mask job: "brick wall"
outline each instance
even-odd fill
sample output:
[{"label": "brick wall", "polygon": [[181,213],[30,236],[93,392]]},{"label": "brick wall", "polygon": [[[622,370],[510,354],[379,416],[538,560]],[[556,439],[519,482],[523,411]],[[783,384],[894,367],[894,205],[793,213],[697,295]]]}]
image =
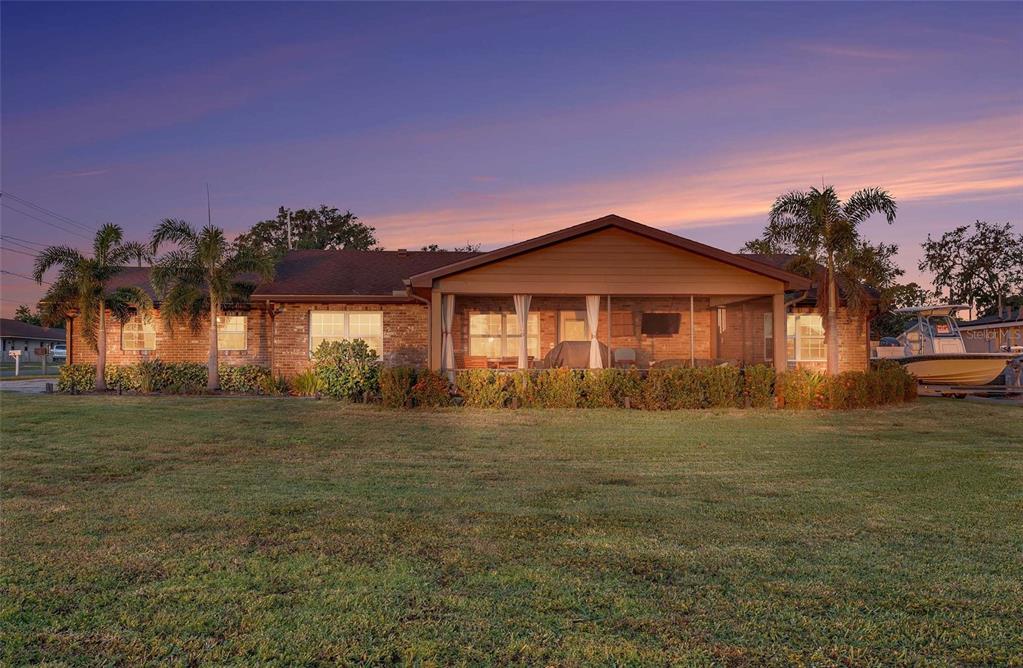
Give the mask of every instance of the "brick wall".
[{"label": "brick wall", "polygon": [[278,304],[272,327],[272,353],[274,373],[290,377],[310,368],[309,333],[310,311],[345,311],[382,312],[383,330],[383,356],[385,364],[423,366],[428,365],[428,309],[423,303],[408,303],[362,304]]},{"label": "brick wall", "polygon": [[[850,371],[863,371],[869,367],[868,332],[868,316],[864,313],[853,315],[846,307],[839,307],[837,314],[839,342],[839,372]],[[809,307],[791,308],[791,313],[820,313],[816,308]],[[826,362],[819,363],[808,363],[800,365],[812,368],[826,369]],[[827,318],[822,315],[826,331]]]},{"label": "brick wall", "polygon": [[[169,328],[160,317],[158,311],[154,310],[151,317],[156,336],[155,348],[147,351],[125,350],[122,345],[122,325],[108,313],[106,320],[106,357],[108,365],[128,365],[143,360],[159,359],[166,362],[207,362],[209,347],[209,324],[205,321],[196,333],[186,324],[176,323]],[[267,319],[264,310],[224,311],[228,315],[247,315],[246,350],[219,351],[220,363],[233,365],[256,364],[269,365]],[[95,364],[97,353],[89,343],[82,337],[78,319],[74,319],[69,326],[68,340],[69,362]]]}]

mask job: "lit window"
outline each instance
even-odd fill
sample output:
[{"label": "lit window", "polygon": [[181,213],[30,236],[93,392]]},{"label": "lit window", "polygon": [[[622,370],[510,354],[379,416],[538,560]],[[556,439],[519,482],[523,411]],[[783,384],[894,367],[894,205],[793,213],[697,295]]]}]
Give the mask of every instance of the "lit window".
[{"label": "lit window", "polygon": [[224,351],[237,350],[247,350],[247,344],[246,336],[247,326],[247,316],[218,316],[217,320],[218,332],[217,330],[218,346],[218,350]]},{"label": "lit window", "polygon": [[590,337],[586,323],[586,316],[585,311],[560,311],[559,316],[560,329],[560,341],[589,341]]},{"label": "lit window", "polygon": [[821,362],[826,361],[826,350],[824,329],[821,316],[816,314],[789,314],[787,318],[787,356],[789,361],[804,362]]},{"label": "lit window", "polygon": [[[470,315],[470,355],[490,358],[517,357],[519,349],[521,335],[517,315],[513,313],[475,313]],[[539,357],[538,314],[529,313],[527,323],[527,353],[535,359]]]},{"label": "lit window", "polygon": [[365,341],[371,350],[381,357],[383,350],[382,312],[347,311],[310,311],[310,352],[315,351],[323,341],[335,341],[353,339],[360,339]]},{"label": "lit window", "polygon": [[122,325],[122,350],[129,351],[143,351],[154,350],[156,346],[156,340],[155,325],[151,319],[144,319],[137,315],[132,317]]}]

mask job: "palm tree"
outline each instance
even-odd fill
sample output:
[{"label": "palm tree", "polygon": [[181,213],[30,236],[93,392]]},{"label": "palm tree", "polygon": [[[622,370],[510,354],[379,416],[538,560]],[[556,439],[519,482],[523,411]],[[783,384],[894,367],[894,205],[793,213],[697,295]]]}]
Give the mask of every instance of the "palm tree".
[{"label": "palm tree", "polygon": [[889,224],[895,222],[897,203],[887,191],[876,187],[866,188],[856,192],[843,203],[831,185],[820,189],[812,188],[808,191],[793,191],[778,197],[771,209],[768,224],[761,240],[750,243],[794,251],[796,258],[790,266],[795,271],[813,272],[811,267],[824,265],[827,291],[826,311],[827,358],[829,372],[836,373],[839,366],[839,344],[837,330],[837,307],[839,286],[851,311],[862,309],[862,282],[882,273],[881,263],[890,256],[891,247],[870,245],[861,238],[858,227],[873,214],[883,214]]},{"label": "palm tree", "polygon": [[247,251],[234,249],[220,228],[210,225],[198,230],[183,220],[164,219],[153,232],[151,247],[153,253],[166,241],[177,245],[154,264],[151,275],[153,286],[161,300],[160,311],[166,322],[188,321],[194,331],[198,331],[203,321],[209,321],[208,390],[219,390],[217,321],[222,305],[246,296],[246,286],[240,281],[245,273],[255,274],[261,279],[268,280],[273,275],[273,261],[267,256],[259,256]]},{"label": "palm tree", "polygon": [[95,386],[98,391],[105,391],[106,333],[106,310],[110,312],[121,324],[137,312],[147,318],[153,302],[140,287],[124,287],[108,290],[108,281],[133,259],[140,262],[151,257],[148,246],[132,242],[123,242],[123,231],[120,226],[108,223],[102,226],[95,235],[92,258],[86,257],[76,249],[65,246],[51,246],[40,252],[35,261],[34,278],[41,285],[45,272],[55,266],[60,266],[60,273],[49,289],[42,303],[43,319],[50,325],[65,320],[69,311],[77,309],[80,314],[80,331],[97,352]]}]

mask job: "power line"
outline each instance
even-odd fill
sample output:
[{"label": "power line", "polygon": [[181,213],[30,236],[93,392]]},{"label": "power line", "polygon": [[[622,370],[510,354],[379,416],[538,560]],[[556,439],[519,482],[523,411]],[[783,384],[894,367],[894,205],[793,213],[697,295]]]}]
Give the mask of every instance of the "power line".
[{"label": "power line", "polygon": [[[21,274],[13,272],[6,270],[0,270],[0,274],[9,275],[32,281],[33,282],[37,282],[34,278]],[[41,283],[46,284],[52,284],[51,282],[43,280]]]},{"label": "power line", "polygon": [[47,248],[46,244],[41,243],[18,238],[10,235],[0,234],[0,239],[4,239],[18,243],[23,244],[21,245],[27,244],[37,246],[41,249]]},{"label": "power line", "polygon": [[42,252],[43,249],[35,248],[22,243],[5,238],[0,235],[0,241],[1,241],[15,248],[35,254]]},{"label": "power line", "polygon": [[89,237],[76,231],[36,216],[32,214],[21,210],[14,207],[4,200],[2,206],[40,222],[70,234],[73,234],[89,241]]},{"label": "power line", "polygon": [[0,246],[0,250],[5,251],[21,254],[29,257],[36,258],[37,256],[33,253],[28,252],[14,248]]},{"label": "power line", "polygon": [[68,217],[41,206],[35,203],[15,195],[9,192],[2,192],[3,195],[33,209],[40,211],[66,223],[74,225],[91,232],[94,231],[94,228]]}]

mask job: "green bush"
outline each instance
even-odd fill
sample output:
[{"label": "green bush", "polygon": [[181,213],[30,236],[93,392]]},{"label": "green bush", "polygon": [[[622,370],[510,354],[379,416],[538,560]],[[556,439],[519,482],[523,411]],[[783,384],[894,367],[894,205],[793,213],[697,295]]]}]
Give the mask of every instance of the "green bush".
[{"label": "green bush", "polygon": [[574,408],[579,405],[581,393],[581,383],[580,372],[565,368],[538,370],[534,376],[534,399],[536,407],[547,408]]},{"label": "green bush", "polygon": [[661,369],[651,369],[647,376],[643,389],[642,404],[646,410],[669,410],[705,408],[708,404],[708,370],[684,367]]},{"label": "green bush", "polygon": [[706,405],[713,408],[725,408],[741,406],[742,402],[743,385],[740,369],[735,366],[727,365],[702,369],[698,370],[703,379]]},{"label": "green bush", "polygon": [[470,369],[459,372],[456,377],[457,388],[466,406],[480,408],[500,408],[505,406],[510,394],[508,377],[490,369]]},{"label": "green bush", "polygon": [[412,405],[413,389],[417,380],[416,368],[404,366],[381,368],[379,382],[381,398],[384,405],[393,408],[402,408]]},{"label": "green bush", "polygon": [[94,390],[95,386],[95,366],[87,364],[66,364],[61,367],[59,371],[57,387],[58,391],[67,393],[90,392]]},{"label": "green bush", "polygon": [[376,355],[362,339],[322,342],[313,355],[314,367],[323,387],[323,393],[334,398],[352,401],[360,401],[367,397],[378,393],[379,387],[380,362]]},{"label": "green bush", "polygon": [[141,378],[139,371],[139,365],[133,364],[134,365],[121,366],[107,365],[105,374],[108,387],[115,390],[126,391],[140,391]]},{"label": "green bush", "polygon": [[743,378],[743,395],[748,399],[750,407],[759,408],[768,408],[774,406],[774,394],[775,368],[765,365],[753,365],[744,367],[742,374]]},{"label": "green bush", "polygon": [[626,398],[630,399],[630,404],[640,408],[644,381],[638,370],[632,369],[597,369],[584,372],[582,376],[580,388],[581,392],[580,405],[589,408],[609,408],[624,407]]},{"label": "green bush", "polygon": [[291,383],[292,388],[295,394],[299,396],[317,396],[322,390],[322,382],[314,370],[311,369],[298,374],[292,378]]},{"label": "green bush", "polygon": [[413,405],[427,407],[440,407],[450,405],[451,397],[450,383],[445,375],[429,370],[418,370],[416,382],[412,389]]},{"label": "green bush", "polygon": [[778,392],[783,408],[802,410],[821,406],[827,402],[827,376],[821,372],[804,368],[798,368],[781,373],[777,379]]},{"label": "green bush", "polygon": [[271,387],[275,381],[269,368],[257,365],[227,365],[221,364],[218,368],[221,390],[229,393],[250,394],[265,393],[264,388]]}]

